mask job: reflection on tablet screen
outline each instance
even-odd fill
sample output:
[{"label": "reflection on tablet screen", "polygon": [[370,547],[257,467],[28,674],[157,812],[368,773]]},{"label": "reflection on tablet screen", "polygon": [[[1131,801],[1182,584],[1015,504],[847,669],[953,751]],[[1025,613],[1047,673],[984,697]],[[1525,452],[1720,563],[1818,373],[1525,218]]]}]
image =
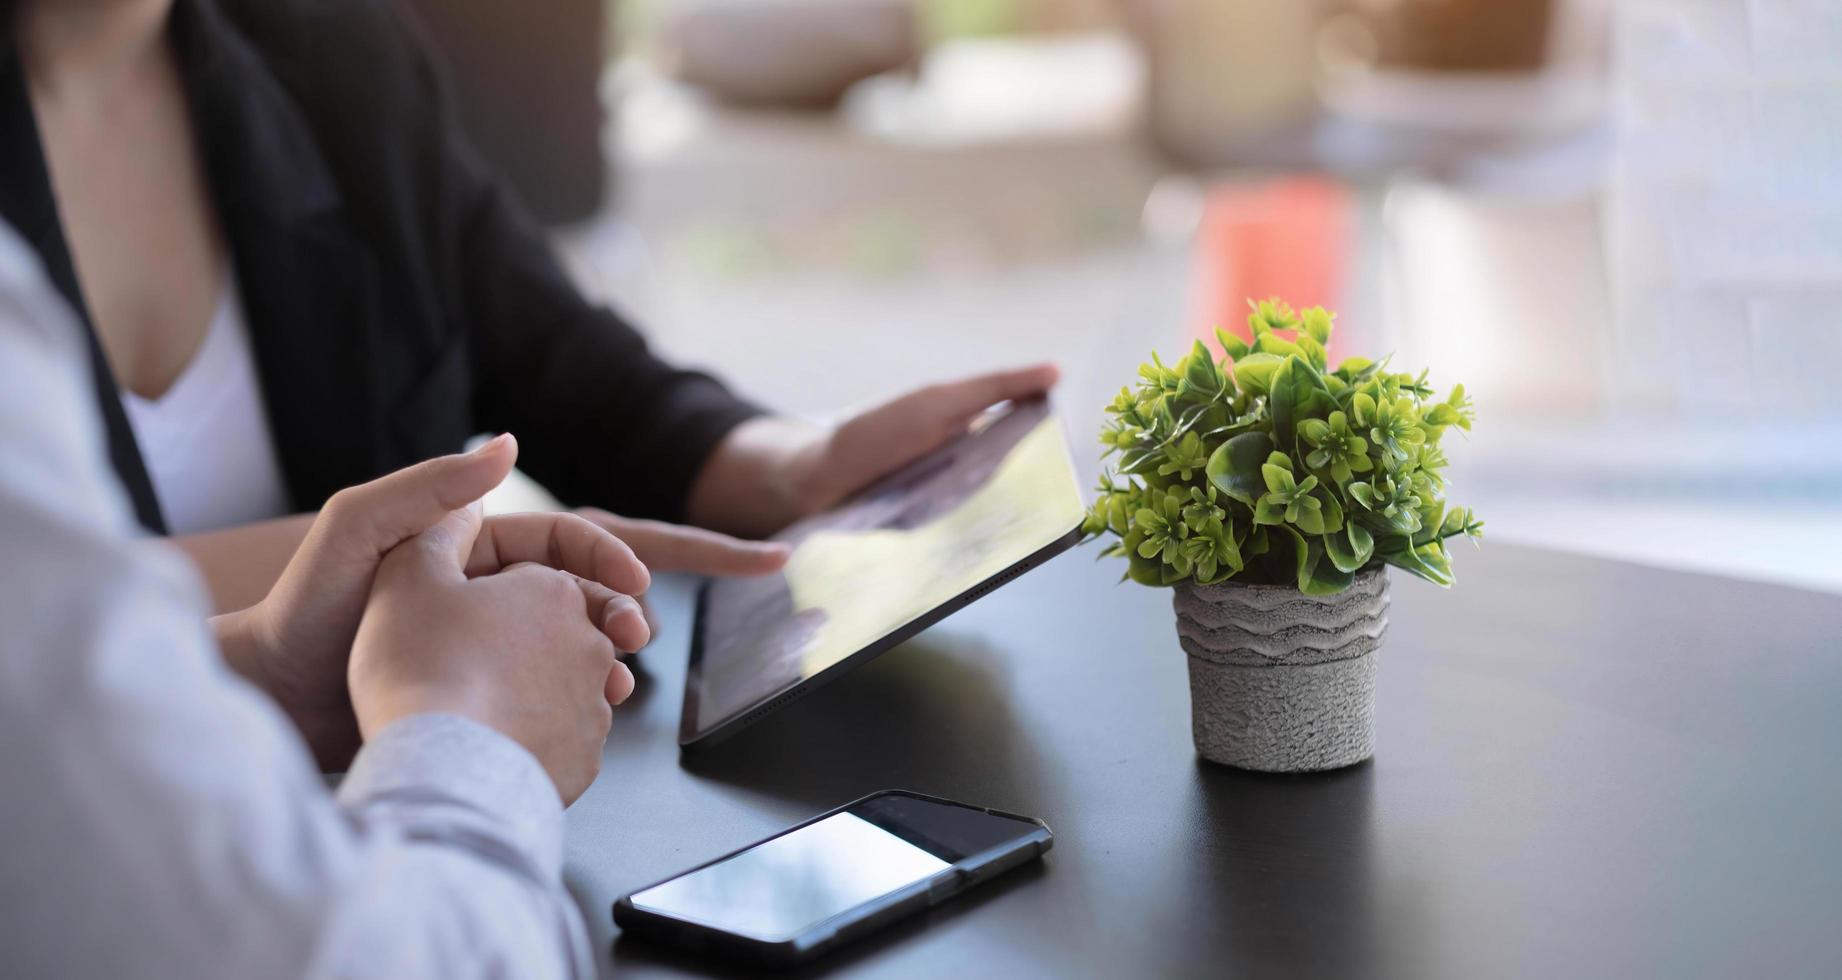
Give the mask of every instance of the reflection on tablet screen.
[{"label": "reflection on tablet screen", "polygon": [[698,735],[841,661],[1070,534],[1081,522],[1085,512],[1061,429],[1044,402],[1030,402],[996,415],[980,431],[896,474],[836,510],[794,525],[778,537],[795,545],[784,573],[756,578],[721,579],[710,584],[703,611],[701,649],[690,680],[696,717],[691,731]]}]

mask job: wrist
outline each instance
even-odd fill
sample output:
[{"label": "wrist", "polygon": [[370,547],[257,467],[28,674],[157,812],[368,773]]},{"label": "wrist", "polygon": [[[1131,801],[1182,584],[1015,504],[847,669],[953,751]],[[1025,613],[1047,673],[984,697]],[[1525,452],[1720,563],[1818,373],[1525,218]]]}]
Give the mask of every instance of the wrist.
[{"label": "wrist", "polygon": [[323,772],[341,771],[359,748],[348,707],[309,703],[312,699],[288,681],[282,668],[286,652],[266,601],[247,608],[213,617],[209,621],[226,665],[266,695],[285,714],[311,750]]},{"label": "wrist", "polygon": [[398,721],[422,715],[449,715],[459,717],[509,735],[500,712],[494,710],[492,691],[484,685],[471,683],[459,678],[426,678],[413,680],[404,678],[353,687],[353,706],[359,732],[366,741]]},{"label": "wrist", "polygon": [[829,464],[836,428],[827,426],[822,428],[808,428],[803,439],[790,446],[781,460],[777,477],[773,482],[782,512],[788,516],[787,523],[805,518],[824,510],[843,495],[833,488],[834,472]]},{"label": "wrist", "polygon": [[687,513],[693,524],[746,537],[767,537],[799,519],[825,509],[838,495],[831,488],[833,473],[829,461],[835,430],[831,427],[779,417],[761,417],[742,424],[718,445],[692,487]]},{"label": "wrist", "polygon": [[272,667],[275,644],[266,616],[259,604],[212,617],[209,621],[222,657],[228,666],[247,681],[273,696],[275,683]]}]

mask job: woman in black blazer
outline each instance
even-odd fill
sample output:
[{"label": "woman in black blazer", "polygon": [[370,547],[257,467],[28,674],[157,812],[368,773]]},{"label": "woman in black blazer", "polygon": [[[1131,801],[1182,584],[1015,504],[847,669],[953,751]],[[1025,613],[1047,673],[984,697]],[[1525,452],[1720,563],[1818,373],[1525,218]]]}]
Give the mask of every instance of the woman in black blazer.
[{"label": "woman in black blazer", "polygon": [[[457,447],[475,431],[516,431],[524,467],[546,487],[626,539],[654,567],[730,573],[772,570],[784,553],[727,536],[762,536],[825,506],[950,438],[990,403],[1045,391],[1056,375],[1047,365],[922,389],[828,429],[766,416],[710,377],[663,363],[622,318],[586,302],[564,276],[539,231],[464,145],[439,74],[412,24],[387,0],[10,0],[0,33],[0,214],[30,242],[87,327],[112,459],[145,527],[167,532],[161,497],[123,405],[123,389],[155,399],[183,374],[220,296],[235,286],[262,404],[233,410],[265,413],[287,512],[316,510],[332,492]],[[221,608],[237,608],[263,595],[308,526],[299,516],[174,538],[201,564]]]}]

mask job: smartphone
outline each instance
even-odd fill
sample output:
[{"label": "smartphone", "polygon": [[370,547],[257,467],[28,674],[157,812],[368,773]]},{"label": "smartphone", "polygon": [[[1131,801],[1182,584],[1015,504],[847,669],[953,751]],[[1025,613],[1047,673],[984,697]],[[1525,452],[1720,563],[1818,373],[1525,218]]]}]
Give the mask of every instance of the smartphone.
[{"label": "smartphone", "polygon": [[761,841],[618,899],[612,916],[623,931],[695,950],[721,954],[763,966],[785,966],[808,960],[897,919],[939,903],[973,885],[1039,857],[1052,846],[1052,831],[1040,820],[898,790],[889,790],[865,797]]}]

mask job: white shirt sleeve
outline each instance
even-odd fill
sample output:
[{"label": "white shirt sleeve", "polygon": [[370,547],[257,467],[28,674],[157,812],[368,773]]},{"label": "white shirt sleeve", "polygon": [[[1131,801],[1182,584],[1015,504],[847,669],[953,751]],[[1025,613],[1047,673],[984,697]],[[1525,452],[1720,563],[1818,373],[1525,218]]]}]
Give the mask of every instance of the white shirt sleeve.
[{"label": "white shirt sleeve", "polygon": [[588,976],[595,973],[578,908],[560,883],[562,806],[536,759],[507,737],[459,717],[430,715],[399,720],[365,747],[334,800],[280,709],[226,668],[214,647],[200,585],[182,557],[155,541],[132,542],[128,507],[105,462],[79,329],[18,240],[0,223],[0,904],[0,964],[13,976],[287,977]]}]

